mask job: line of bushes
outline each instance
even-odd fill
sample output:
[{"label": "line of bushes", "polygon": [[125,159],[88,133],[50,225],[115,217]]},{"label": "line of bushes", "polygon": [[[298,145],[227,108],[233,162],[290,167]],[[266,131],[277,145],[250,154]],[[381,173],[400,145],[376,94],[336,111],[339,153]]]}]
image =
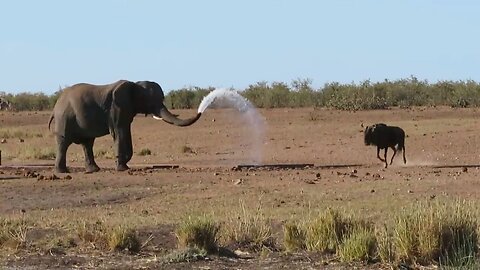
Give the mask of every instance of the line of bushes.
[{"label": "line of bushes", "polygon": [[[412,76],[408,78],[392,81],[372,82],[368,80],[357,83],[351,83],[343,84],[336,82],[327,83],[319,89],[312,88],[312,79],[302,79],[294,80],[289,84],[282,82],[258,82],[247,87],[248,88],[238,91],[258,108],[302,107],[325,107],[343,110],[356,110],[385,109],[390,107],[433,106],[445,105],[455,107],[480,107],[480,84],[472,80],[446,81],[439,81],[435,83],[430,83],[426,80],[420,80]],[[62,90],[60,90],[49,96],[42,93],[32,93],[8,94],[0,91],[0,96],[12,103],[13,107],[18,111],[29,110],[51,110]],[[169,91],[165,98],[165,103],[169,108],[178,109],[190,109],[197,108],[204,96],[214,89],[213,87],[204,88],[196,87],[191,87]]]}]

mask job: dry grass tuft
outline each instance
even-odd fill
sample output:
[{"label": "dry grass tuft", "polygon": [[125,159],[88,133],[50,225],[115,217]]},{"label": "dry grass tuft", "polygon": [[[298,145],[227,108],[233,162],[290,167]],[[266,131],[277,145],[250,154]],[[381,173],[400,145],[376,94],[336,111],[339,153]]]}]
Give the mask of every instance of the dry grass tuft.
[{"label": "dry grass tuft", "polygon": [[275,248],[275,240],[273,236],[273,231],[271,225],[271,221],[264,216],[261,205],[256,209],[248,210],[244,203],[242,202],[239,209],[229,214],[229,217],[223,227],[223,233],[224,237],[228,243],[255,251],[259,251],[265,248]]},{"label": "dry grass tuft", "polygon": [[141,250],[141,245],[139,240],[134,230],[128,227],[123,225],[119,225],[111,229],[108,234],[108,246],[111,251],[126,251],[130,253],[137,253]]},{"label": "dry grass tuft", "polygon": [[178,247],[181,249],[190,248],[194,248],[204,250],[209,253],[217,251],[218,247],[218,233],[220,228],[215,221],[211,218],[205,215],[200,216],[189,216],[182,221],[178,226],[175,232],[178,242]]}]

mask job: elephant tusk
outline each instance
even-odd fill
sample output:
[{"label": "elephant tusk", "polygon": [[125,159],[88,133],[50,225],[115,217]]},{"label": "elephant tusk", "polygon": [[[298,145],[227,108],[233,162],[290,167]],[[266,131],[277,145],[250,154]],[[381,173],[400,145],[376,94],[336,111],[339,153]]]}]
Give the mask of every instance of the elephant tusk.
[{"label": "elephant tusk", "polygon": [[153,118],[157,120],[163,120],[163,118],[161,117],[157,117],[159,116],[152,115]]}]

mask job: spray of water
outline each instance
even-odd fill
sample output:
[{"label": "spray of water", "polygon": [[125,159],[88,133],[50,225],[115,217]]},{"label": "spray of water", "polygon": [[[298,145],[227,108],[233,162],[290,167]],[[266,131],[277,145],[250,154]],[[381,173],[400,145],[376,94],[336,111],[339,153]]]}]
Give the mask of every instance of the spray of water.
[{"label": "spray of water", "polygon": [[236,108],[240,115],[249,129],[248,134],[249,134],[248,138],[251,151],[251,158],[250,162],[254,164],[260,164],[262,159],[262,151],[265,127],[265,119],[258,112],[252,103],[233,90],[221,88],[214,90],[204,97],[198,108],[198,112],[202,113],[209,107],[214,107],[212,106],[223,108],[225,107]]}]

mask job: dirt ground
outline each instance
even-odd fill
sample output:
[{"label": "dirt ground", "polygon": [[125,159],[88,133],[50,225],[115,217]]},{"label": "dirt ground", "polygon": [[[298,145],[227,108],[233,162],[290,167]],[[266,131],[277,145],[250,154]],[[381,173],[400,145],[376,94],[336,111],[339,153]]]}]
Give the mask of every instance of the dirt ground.
[{"label": "dirt ground", "polygon": [[[29,113],[0,112],[0,130],[16,129],[41,135],[8,138],[0,146],[2,153],[2,166],[0,170],[0,215],[4,217],[24,216],[40,224],[42,228],[54,230],[75,220],[105,220],[113,222],[127,220],[140,229],[142,237],[154,236],[147,248],[138,255],[91,251],[56,254],[41,252],[41,248],[19,251],[2,256],[0,268],[11,269],[252,269],[366,269],[364,265],[348,265],[331,262],[315,254],[299,254],[287,255],[280,251],[267,254],[252,254],[247,258],[212,257],[205,261],[165,265],[159,262],[160,255],[176,248],[176,241],[173,233],[175,224],[190,213],[209,213],[221,221],[243,206],[250,209],[259,209],[279,225],[290,219],[299,219],[318,209],[329,207],[340,207],[377,222],[387,221],[395,212],[416,201],[439,200],[446,198],[476,200],[480,197],[480,153],[477,148],[480,143],[480,112],[476,109],[457,109],[438,107],[352,112],[306,109],[285,109],[259,110],[260,120],[229,109],[207,110],[199,121],[190,127],[174,127],[147,117],[137,116],[132,127],[135,154],[129,164],[133,169],[127,172],[117,172],[113,170],[115,164],[111,137],[106,136],[96,140],[95,148],[102,171],[92,174],[83,174],[83,153],[79,145],[71,146],[68,153],[68,164],[73,170],[68,174],[56,174],[61,179],[49,180],[53,174],[53,160],[21,159],[21,152],[33,148],[54,151],[55,139],[47,129],[49,112]],[[375,147],[363,145],[363,125],[369,125],[378,122],[401,126],[406,132],[406,166],[397,155],[393,165],[385,169],[376,156]],[[305,163],[315,165],[302,169],[231,169],[240,164],[296,164]],[[194,114],[194,110],[178,110],[180,116],[187,117]],[[178,168],[166,169],[154,167],[163,164],[178,165]],[[152,155],[138,155],[142,149],[149,149]],[[27,169],[18,166],[27,164],[40,166]],[[383,266],[373,265],[368,267],[375,270]],[[281,229],[277,233],[280,240]]]}]

